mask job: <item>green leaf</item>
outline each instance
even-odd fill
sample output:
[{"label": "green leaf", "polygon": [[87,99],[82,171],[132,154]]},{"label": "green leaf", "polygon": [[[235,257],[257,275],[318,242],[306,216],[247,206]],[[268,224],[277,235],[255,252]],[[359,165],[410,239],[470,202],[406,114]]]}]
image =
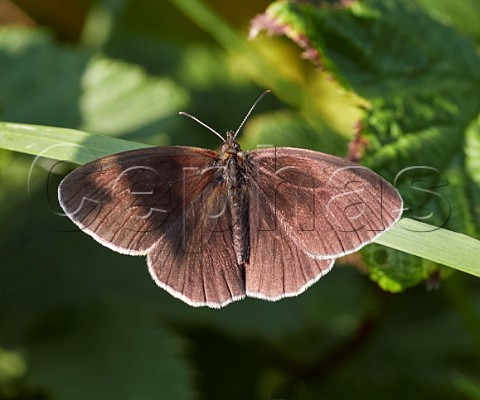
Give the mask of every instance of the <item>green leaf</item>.
[{"label": "green leaf", "polygon": [[391,248],[387,248],[376,244],[373,244],[362,250],[362,257],[367,266],[370,279],[378,284],[383,290],[394,293],[400,292],[405,289],[416,285],[422,281],[426,281],[429,277],[437,268],[435,264],[419,257],[412,257],[408,254],[397,251]]},{"label": "green leaf", "polygon": [[139,67],[97,55],[75,51],[54,45],[49,36],[39,30],[25,30],[17,28],[0,28],[0,63],[2,72],[0,76],[0,118],[5,121],[25,122],[35,124],[74,128],[110,135],[143,135],[157,133],[168,125],[169,118],[186,106],[187,94],[168,79],[149,76]]},{"label": "green leaf", "polygon": [[437,18],[447,25],[452,25],[461,32],[470,37],[478,44],[480,43],[480,27],[478,23],[478,15],[480,15],[480,3],[476,0],[465,0],[453,2],[449,0],[414,0],[414,2],[423,7],[426,12]]},{"label": "green leaf", "polygon": [[[288,36],[302,44],[316,60],[331,67],[337,78],[349,84],[356,92],[369,99],[385,99],[415,95],[423,92],[427,97],[461,83],[461,90],[467,90],[469,81],[478,81],[480,74],[478,69],[479,61],[472,43],[459,35],[452,29],[439,23],[418,9],[397,0],[368,0],[363,2],[355,2],[349,7],[317,7],[307,3],[285,2],[274,2],[266,11],[265,18],[279,30],[283,29]],[[429,95],[427,88],[435,90]],[[270,27],[264,20],[263,25]]]},{"label": "green leaf", "polygon": [[[362,162],[396,184],[405,200],[406,210],[403,217],[416,218],[438,227],[444,227],[476,237],[480,237],[479,212],[480,185],[477,174],[478,146],[478,130],[475,122],[480,110],[480,100],[477,95],[480,88],[480,59],[472,43],[451,26],[446,26],[420,8],[398,0],[369,0],[342,6],[316,5],[289,1],[278,1],[269,6],[263,15],[252,20],[252,30],[266,29],[270,33],[286,35],[305,50],[304,54],[316,64],[326,67],[337,80],[369,101],[364,113],[360,148],[365,153]],[[401,265],[408,266],[409,272],[382,268],[382,275],[395,281],[399,289],[407,287],[425,278],[432,270],[432,265],[399,256],[391,256],[402,260]],[[377,279],[379,269],[371,268]],[[376,258],[365,256],[370,263]]]}]

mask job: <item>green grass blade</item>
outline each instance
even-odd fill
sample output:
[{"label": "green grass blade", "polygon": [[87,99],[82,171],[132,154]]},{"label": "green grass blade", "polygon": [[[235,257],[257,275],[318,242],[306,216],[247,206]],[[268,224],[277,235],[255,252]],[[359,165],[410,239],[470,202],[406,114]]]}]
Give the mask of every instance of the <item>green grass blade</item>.
[{"label": "green grass blade", "polygon": [[480,241],[466,235],[443,229],[437,229],[433,226],[410,219],[405,218],[400,221],[390,230],[376,240],[377,243],[414,255],[445,265],[470,274],[480,277]]},{"label": "green grass blade", "polygon": [[[91,161],[99,157],[124,151],[148,147],[148,145],[109,137],[96,135],[71,129],[11,123],[0,122],[0,148],[81,164]],[[465,235],[442,229],[410,219],[403,219],[380,238],[376,240],[377,243],[436,262],[459,270],[480,277],[480,262],[478,258],[480,251],[480,241]]]},{"label": "green grass blade", "polygon": [[269,61],[255,49],[255,47],[248,41],[246,37],[239,33],[224,20],[200,0],[170,0],[172,3],[200,27],[211,35],[219,44],[239,58],[238,62],[243,62],[242,67],[247,74],[266,89],[270,89],[280,98],[292,105],[299,106],[308,106],[310,102],[304,91],[299,84],[287,77],[283,76],[277,65]]},{"label": "green grass blade", "polygon": [[103,156],[120,152],[135,149],[149,147],[148,145],[110,137],[96,135],[72,129],[23,124],[0,122],[0,148],[60,160],[67,161],[79,164],[83,164]]}]

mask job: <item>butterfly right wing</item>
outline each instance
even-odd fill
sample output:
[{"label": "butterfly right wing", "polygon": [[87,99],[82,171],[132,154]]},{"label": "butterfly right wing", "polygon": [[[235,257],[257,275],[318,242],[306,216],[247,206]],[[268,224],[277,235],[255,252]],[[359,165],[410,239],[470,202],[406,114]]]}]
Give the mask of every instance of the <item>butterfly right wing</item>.
[{"label": "butterfly right wing", "polygon": [[249,221],[251,248],[249,261],[246,267],[246,295],[272,300],[295,295],[303,291],[331,269],[335,258],[354,252],[372,241],[392,226],[400,217],[402,209],[402,200],[396,189],[372,171],[366,168],[334,156],[302,149],[286,148],[264,148],[247,153],[247,179],[250,209]]},{"label": "butterfly right wing", "polygon": [[395,188],[377,174],[365,167],[331,155],[303,149],[287,148],[266,148],[247,153],[250,168],[249,187],[256,187],[257,198],[251,202],[263,202],[261,218],[252,221],[250,229],[271,230],[280,230],[286,235],[309,256],[320,260],[335,258],[354,252],[373,241],[394,225],[400,218],[403,205],[401,196]]}]

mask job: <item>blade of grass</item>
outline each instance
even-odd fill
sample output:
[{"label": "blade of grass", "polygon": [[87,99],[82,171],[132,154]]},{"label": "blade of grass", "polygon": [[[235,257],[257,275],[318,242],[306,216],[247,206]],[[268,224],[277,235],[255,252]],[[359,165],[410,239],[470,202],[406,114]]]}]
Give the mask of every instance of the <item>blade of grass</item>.
[{"label": "blade of grass", "polygon": [[480,241],[465,235],[444,229],[438,229],[430,225],[410,219],[405,218],[400,221],[390,230],[376,240],[377,243],[433,261],[459,270],[476,276],[480,277]]},{"label": "blade of grass", "polygon": [[35,125],[0,122],[0,148],[60,160],[67,161],[79,164],[83,164],[103,156],[124,151],[148,147],[148,145],[110,137],[95,135],[89,133],[71,129],[51,127]]},{"label": "blade of grass", "polygon": [[228,51],[233,53],[237,57],[244,61],[244,69],[254,80],[258,82],[266,88],[271,89],[277,96],[293,106],[300,106],[304,107],[310,104],[305,93],[305,88],[301,88],[299,84],[282,76],[277,65],[269,61],[261,54],[254,47],[248,40],[229,25],[219,16],[199,0],[170,0],[171,2],[200,27],[207,32],[222,46]]},{"label": "blade of grass", "polygon": [[[148,145],[109,137],[95,135],[70,129],[0,122],[0,148],[82,164],[99,157],[124,151],[148,147]],[[480,252],[480,241],[464,235],[436,227],[410,219],[403,219],[377,240],[377,243],[439,263],[470,274],[480,277],[480,262],[478,256]]]}]

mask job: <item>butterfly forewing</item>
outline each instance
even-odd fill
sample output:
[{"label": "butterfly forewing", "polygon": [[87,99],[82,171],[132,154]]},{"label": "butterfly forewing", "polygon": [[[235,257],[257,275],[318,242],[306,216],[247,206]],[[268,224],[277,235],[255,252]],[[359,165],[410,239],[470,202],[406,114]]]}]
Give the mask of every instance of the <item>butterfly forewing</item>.
[{"label": "butterfly forewing", "polygon": [[286,148],[268,148],[249,152],[249,184],[250,195],[260,205],[259,216],[251,222],[251,236],[255,230],[277,230],[288,237],[309,256],[318,259],[331,259],[353,252],[371,242],[394,224],[400,217],[402,210],[402,201],[397,191],[387,182],[371,170],[340,158],[317,152],[302,149]]},{"label": "butterfly forewing", "polygon": [[[185,196],[199,196],[201,191],[213,178],[215,170],[209,170],[205,173],[200,173],[204,167],[212,163],[218,155],[214,151],[177,147],[164,147],[130,151],[102,158],[77,168],[61,182],[59,189],[59,200],[66,214],[84,231],[105,245],[117,251],[129,254],[146,254],[149,248],[162,237],[167,241],[173,239],[163,236],[167,226],[175,223],[182,215],[184,204],[194,200]],[[186,187],[201,190],[199,194],[193,190],[185,192]],[[195,174],[189,173],[191,169],[196,170]],[[188,183],[184,178],[188,173]]]}]

